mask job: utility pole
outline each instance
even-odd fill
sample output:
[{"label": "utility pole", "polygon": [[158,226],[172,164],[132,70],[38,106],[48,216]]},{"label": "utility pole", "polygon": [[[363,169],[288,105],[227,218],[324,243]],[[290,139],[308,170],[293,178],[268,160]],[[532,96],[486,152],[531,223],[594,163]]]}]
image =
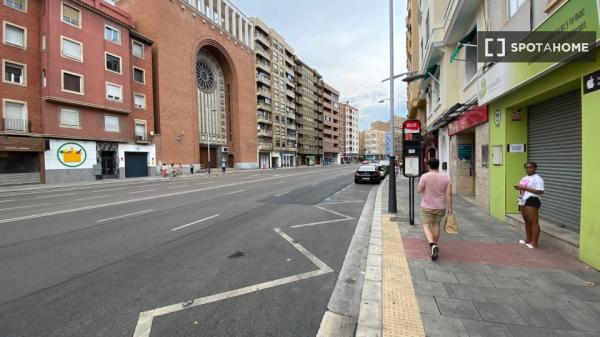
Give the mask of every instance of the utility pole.
[{"label": "utility pole", "polygon": [[[391,213],[397,213],[396,188],[395,158],[394,147],[394,104],[394,80],[390,80],[390,118],[389,127],[391,135],[391,148],[389,177],[388,212]],[[394,36],[393,31],[394,27],[393,20],[394,15],[393,10],[393,0],[389,0],[389,18],[390,40],[390,79],[393,79],[394,75]]]}]

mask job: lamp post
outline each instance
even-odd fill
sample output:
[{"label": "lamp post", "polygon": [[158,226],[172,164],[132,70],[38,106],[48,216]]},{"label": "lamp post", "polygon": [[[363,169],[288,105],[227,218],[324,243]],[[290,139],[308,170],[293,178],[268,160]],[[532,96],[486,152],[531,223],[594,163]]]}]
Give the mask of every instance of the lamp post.
[{"label": "lamp post", "polygon": [[[390,146],[392,150],[390,158],[389,186],[388,197],[388,213],[397,213],[396,186],[395,161],[394,148],[394,80],[390,80],[390,120],[389,124],[391,137],[391,142]],[[393,18],[393,0],[389,0],[389,30],[390,36],[389,40],[390,46],[390,78],[394,78],[394,36],[393,31],[394,27]]]}]

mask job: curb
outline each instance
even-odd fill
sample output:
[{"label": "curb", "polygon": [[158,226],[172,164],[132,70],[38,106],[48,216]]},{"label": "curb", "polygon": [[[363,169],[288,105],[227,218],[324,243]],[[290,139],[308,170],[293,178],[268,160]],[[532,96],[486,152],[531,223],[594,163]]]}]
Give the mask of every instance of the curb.
[{"label": "curb", "polygon": [[377,190],[377,195],[375,203],[374,213],[371,225],[371,234],[369,244],[365,280],[362,291],[356,337],[381,337],[383,328],[382,295],[382,232],[381,227],[382,207],[381,203],[383,188],[386,185],[381,183]]}]

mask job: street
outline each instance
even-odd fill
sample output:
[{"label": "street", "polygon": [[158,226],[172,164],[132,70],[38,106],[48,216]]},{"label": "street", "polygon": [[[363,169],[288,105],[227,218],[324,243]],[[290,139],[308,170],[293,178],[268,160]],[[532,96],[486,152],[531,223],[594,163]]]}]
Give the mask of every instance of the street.
[{"label": "street", "polygon": [[353,179],[354,166],[344,166],[255,171],[239,174],[187,177],[177,180],[126,181],[118,183],[74,186],[0,193],[0,319],[0,337],[62,336],[315,336],[333,290],[351,239],[369,193],[376,185],[354,185]]}]

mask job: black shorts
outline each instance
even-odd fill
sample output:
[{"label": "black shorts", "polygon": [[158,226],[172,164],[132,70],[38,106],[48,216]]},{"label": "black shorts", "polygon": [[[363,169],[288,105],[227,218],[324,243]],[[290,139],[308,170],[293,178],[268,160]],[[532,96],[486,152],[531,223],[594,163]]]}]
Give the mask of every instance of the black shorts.
[{"label": "black shorts", "polygon": [[538,210],[541,206],[541,201],[539,198],[535,197],[529,197],[525,202],[525,206],[538,208]]}]

